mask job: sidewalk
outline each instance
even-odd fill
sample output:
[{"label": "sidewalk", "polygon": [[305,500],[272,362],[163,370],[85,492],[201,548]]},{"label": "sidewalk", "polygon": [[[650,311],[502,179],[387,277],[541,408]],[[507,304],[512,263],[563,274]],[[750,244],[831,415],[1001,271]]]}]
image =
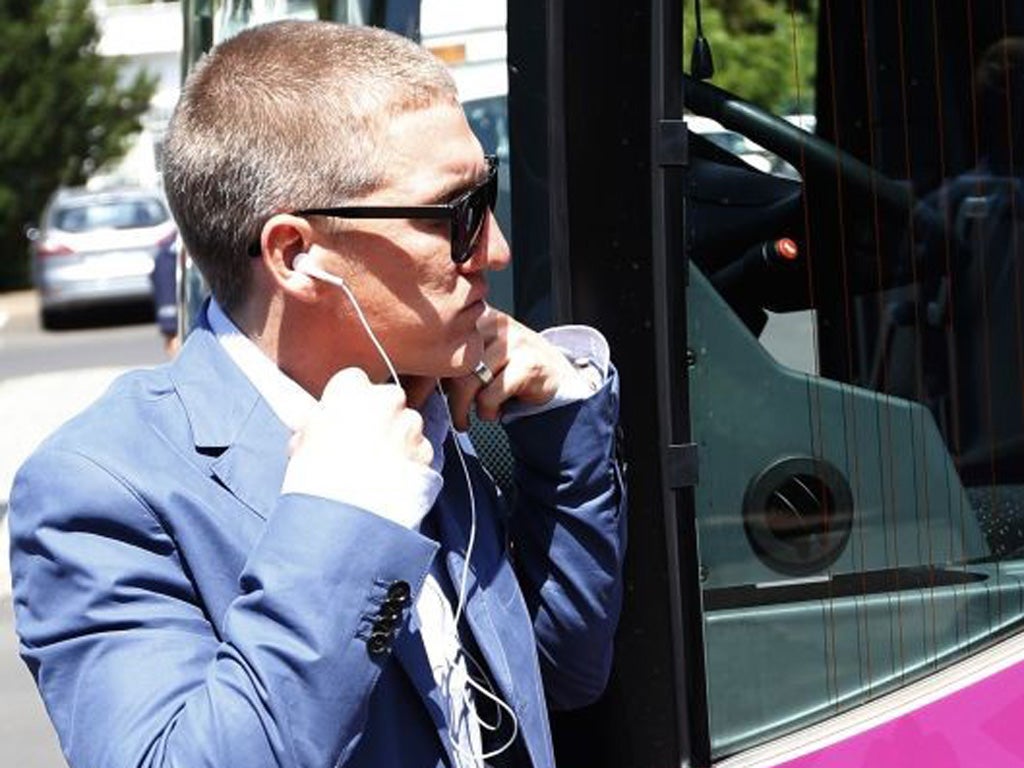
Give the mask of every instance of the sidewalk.
[{"label": "sidewalk", "polygon": [[35,290],[23,290],[11,292],[0,293],[0,329],[7,325],[30,320],[38,311],[38,295]]}]

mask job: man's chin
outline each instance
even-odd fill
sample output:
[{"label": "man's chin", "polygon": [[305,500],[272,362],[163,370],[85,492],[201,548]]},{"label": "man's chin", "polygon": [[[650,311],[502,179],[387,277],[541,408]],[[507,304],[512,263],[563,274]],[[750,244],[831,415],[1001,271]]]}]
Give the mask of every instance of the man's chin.
[{"label": "man's chin", "polygon": [[439,364],[410,365],[408,369],[402,372],[404,376],[427,377],[433,379],[446,379],[462,377],[470,374],[474,368],[483,358],[484,345],[481,337],[476,336],[449,353]]}]

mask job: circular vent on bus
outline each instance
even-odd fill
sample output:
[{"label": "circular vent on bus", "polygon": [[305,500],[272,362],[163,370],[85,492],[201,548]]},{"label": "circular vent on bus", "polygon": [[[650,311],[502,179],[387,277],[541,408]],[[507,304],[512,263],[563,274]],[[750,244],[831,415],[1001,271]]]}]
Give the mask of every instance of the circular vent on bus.
[{"label": "circular vent on bus", "polygon": [[812,574],[825,568],[836,560],[848,542],[852,526],[853,506],[852,493],[844,476],[832,465],[822,460],[809,457],[787,457],[772,464],[752,481],[745,494],[743,508],[744,527],[750,543],[760,559],[769,567],[784,574],[800,576]]}]

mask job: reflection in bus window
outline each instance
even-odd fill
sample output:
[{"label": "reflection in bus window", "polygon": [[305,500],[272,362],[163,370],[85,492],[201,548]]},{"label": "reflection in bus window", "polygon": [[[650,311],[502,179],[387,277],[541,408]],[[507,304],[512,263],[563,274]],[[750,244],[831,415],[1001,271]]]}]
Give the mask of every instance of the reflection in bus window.
[{"label": "reflection in bus window", "polygon": [[[790,172],[762,174],[710,142],[692,140],[686,193],[688,250],[695,268],[688,290],[692,430],[701,450],[701,478],[696,490],[711,739],[715,756],[729,754],[852,708],[956,662],[1024,626],[1024,270],[1021,258],[1023,148],[1014,143],[1024,132],[1024,8],[1005,13],[995,4],[934,4],[909,0],[883,6],[816,2],[762,4],[760,24],[738,17],[735,3],[706,3],[705,28],[720,68],[712,82],[736,93],[688,80],[686,107],[738,134],[755,132],[757,143],[789,165]],[[769,92],[731,67],[767,57],[772,71],[788,69],[788,85]],[[813,358],[781,365],[757,343],[768,335],[774,346],[811,344]],[[723,106],[739,97],[766,111],[748,120]],[[807,81],[806,61],[815,60],[828,66]],[[808,126],[813,103],[815,137],[795,131]],[[716,25],[730,34],[718,48]],[[805,322],[778,325],[794,315]]]}]

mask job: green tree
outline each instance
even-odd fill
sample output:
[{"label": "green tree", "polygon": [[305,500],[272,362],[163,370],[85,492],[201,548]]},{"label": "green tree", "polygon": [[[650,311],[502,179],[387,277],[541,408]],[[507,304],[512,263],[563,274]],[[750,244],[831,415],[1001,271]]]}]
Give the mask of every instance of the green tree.
[{"label": "green tree", "polygon": [[98,53],[99,30],[88,0],[0,0],[0,207],[0,289],[25,285],[28,277],[26,242],[22,231],[25,223],[36,219],[47,198],[60,185],[82,184],[92,173],[124,154],[130,138],[141,129],[140,119],[147,108],[156,86],[155,79],[141,72],[127,84],[118,83],[119,63]]},{"label": "green tree", "polygon": [[[715,72],[711,82],[775,113],[812,112],[815,68],[817,0],[702,0],[702,28],[713,52]],[[689,71],[689,56],[695,34],[695,15],[688,3],[684,31],[685,70]]]}]

